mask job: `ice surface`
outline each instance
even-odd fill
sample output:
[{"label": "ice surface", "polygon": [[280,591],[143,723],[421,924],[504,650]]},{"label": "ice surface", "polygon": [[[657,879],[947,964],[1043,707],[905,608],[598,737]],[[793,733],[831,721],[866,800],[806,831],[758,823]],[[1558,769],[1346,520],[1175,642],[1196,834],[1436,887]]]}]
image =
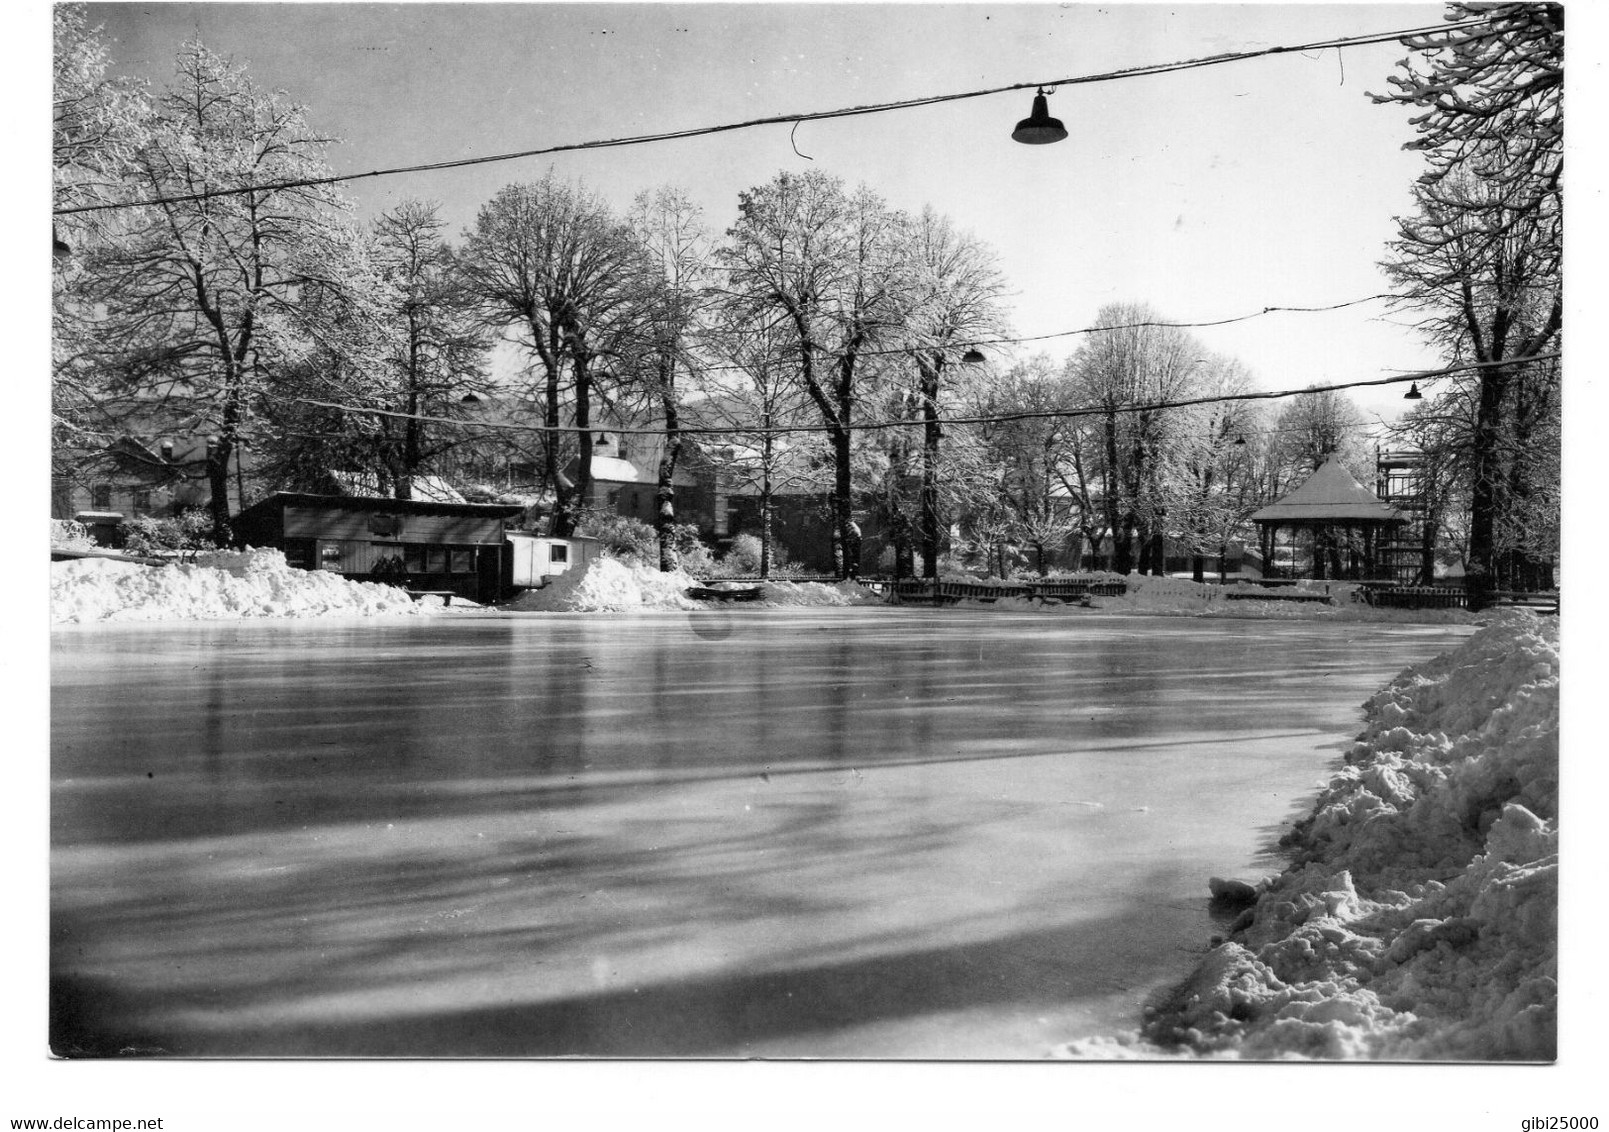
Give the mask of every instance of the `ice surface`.
[{"label": "ice surface", "polygon": [[1399,676],[1366,703],[1368,724],[1309,813],[1286,837],[1293,865],[1264,884],[1254,909],[1186,982],[1152,1007],[1139,1034],[1075,1043],[1066,1051],[1076,1056],[1119,1057],[1178,1053],[1245,1058],[1549,1060],[1556,1054],[1558,841],[1558,637],[1556,620],[1503,612],[1455,651]]}]

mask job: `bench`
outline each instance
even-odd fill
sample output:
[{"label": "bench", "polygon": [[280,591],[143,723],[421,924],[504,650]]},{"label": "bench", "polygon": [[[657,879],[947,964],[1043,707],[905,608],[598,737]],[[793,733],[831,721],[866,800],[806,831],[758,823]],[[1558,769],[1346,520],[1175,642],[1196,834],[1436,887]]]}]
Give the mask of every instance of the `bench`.
[{"label": "bench", "polygon": [[442,598],[444,606],[450,606],[453,597],[458,596],[453,590],[419,590],[409,589],[405,591],[409,597],[416,601],[426,597],[434,596]]},{"label": "bench", "polygon": [[685,591],[687,596],[693,600],[712,601],[756,601],[761,599],[763,589],[761,585],[729,585],[723,586],[700,586],[690,587]]}]

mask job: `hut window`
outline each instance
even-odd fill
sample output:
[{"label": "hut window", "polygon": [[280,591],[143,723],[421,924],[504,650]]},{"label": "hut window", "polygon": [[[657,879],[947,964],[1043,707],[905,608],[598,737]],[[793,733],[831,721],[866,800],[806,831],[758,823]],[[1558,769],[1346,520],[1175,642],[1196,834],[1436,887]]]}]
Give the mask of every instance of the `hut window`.
[{"label": "hut window", "polygon": [[145,515],[151,510],[151,492],[147,489],[137,489],[132,492],[132,509],[136,515]]},{"label": "hut window", "polygon": [[110,484],[98,484],[93,486],[91,491],[92,501],[91,505],[94,510],[105,511],[110,510],[111,506],[112,490]]},{"label": "hut window", "polygon": [[405,566],[408,573],[425,573],[425,548],[421,546],[407,546],[405,550]]},{"label": "hut window", "polygon": [[550,548],[550,561],[554,563],[568,563],[568,546],[563,544],[552,544]]},{"label": "hut window", "polygon": [[455,574],[465,574],[473,572],[473,551],[466,549],[452,549],[451,554],[451,572]]},{"label": "hut window", "polygon": [[445,547],[430,547],[427,551],[427,560],[426,573],[437,574],[447,572],[447,557]]}]

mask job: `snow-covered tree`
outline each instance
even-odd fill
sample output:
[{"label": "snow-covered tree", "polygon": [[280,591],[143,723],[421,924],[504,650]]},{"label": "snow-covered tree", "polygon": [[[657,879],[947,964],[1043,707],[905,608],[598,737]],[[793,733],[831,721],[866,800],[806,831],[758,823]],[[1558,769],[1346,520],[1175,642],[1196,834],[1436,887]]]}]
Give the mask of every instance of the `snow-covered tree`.
[{"label": "snow-covered tree", "polygon": [[902,259],[900,254],[901,220],[877,195],[864,188],[849,194],[838,179],[814,170],[799,174],[784,173],[739,195],[739,215],[721,252],[731,294],[757,320],[780,314],[791,332],[790,351],[797,376],[824,424],[834,457],[833,516],[834,562],[841,578],[859,574],[861,533],[854,516],[854,436],[856,415],[872,373],[878,369],[875,351],[888,342],[899,323]]},{"label": "snow-covered tree", "polygon": [[[1429,168],[1415,186],[1416,213],[1402,219],[1386,268],[1406,308],[1415,312],[1425,333],[1455,362],[1480,362],[1483,367],[1437,399],[1468,399],[1474,406],[1469,458],[1470,494],[1468,583],[1474,608],[1508,575],[1511,584],[1533,586],[1551,572],[1549,563],[1531,558],[1547,541],[1514,535],[1557,525],[1546,517],[1547,500],[1557,498],[1555,451],[1558,369],[1551,361],[1525,360],[1557,351],[1562,331],[1563,8],[1553,4],[1452,5],[1449,20],[1484,19],[1486,25],[1427,34],[1406,41],[1417,56],[1405,61],[1393,93],[1376,98],[1415,107],[1417,138],[1408,147],[1426,152]],[[1541,502],[1542,517],[1529,510]]]},{"label": "snow-covered tree", "polygon": [[[540,364],[542,372],[536,391],[545,407],[543,453],[544,483],[555,490],[557,500],[552,527],[554,534],[570,534],[591,484],[593,405],[600,383],[622,368],[637,326],[644,264],[640,245],[629,229],[599,197],[581,187],[560,182],[551,173],[539,182],[506,186],[481,208],[459,255],[459,278],[479,307],[489,328],[510,333]],[[572,448],[559,438],[567,410],[574,427],[577,474],[572,482],[561,473],[563,458]]]},{"label": "snow-covered tree", "polygon": [[[370,321],[364,297],[372,281],[347,206],[328,185],[280,185],[328,175],[322,156],[329,140],[309,127],[302,108],[254,86],[241,69],[192,40],[178,51],[175,82],[161,97],[126,166],[133,192],[148,202],[125,211],[118,239],[85,252],[85,289],[97,316],[95,339],[84,360],[106,377],[113,391],[180,408],[213,436],[205,459],[215,540],[229,538],[229,477],[242,445],[251,439],[278,377],[318,347],[336,348],[335,335]],[[311,318],[301,300],[311,289],[342,296],[342,320]]]},{"label": "snow-covered tree", "polygon": [[633,358],[634,384],[663,420],[665,441],[657,467],[655,522],[661,571],[671,571],[676,558],[672,532],[677,522],[674,477],[683,449],[681,430],[682,374],[696,363],[695,341],[711,287],[711,248],[700,210],[682,190],[663,187],[637,195],[629,218],[634,235],[641,245],[645,262],[640,299],[640,321]]}]

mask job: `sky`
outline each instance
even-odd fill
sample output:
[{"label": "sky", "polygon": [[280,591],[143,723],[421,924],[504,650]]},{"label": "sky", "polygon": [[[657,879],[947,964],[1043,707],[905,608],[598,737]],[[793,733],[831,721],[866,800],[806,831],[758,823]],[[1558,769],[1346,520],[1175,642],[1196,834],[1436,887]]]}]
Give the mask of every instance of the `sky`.
[{"label": "sky", "polygon": [[[786,170],[822,169],[912,212],[929,205],[998,251],[1018,336],[1054,335],[1092,325],[1104,303],[1147,303],[1166,320],[1205,323],[1283,306],[1326,307],[1386,291],[1379,265],[1423,158],[1402,148],[1413,136],[1406,110],[1372,103],[1406,49],[1389,44],[1264,58],[1161,76],[1061,87],[1049,99],[1071,136],[1055,146],[1020,146],[1008,134],[1031,107],[1028,90],[844,120],[744,129],[716,136],[356,181],[344,190],[366,217],[413,197],[438,201],[455,235],[501,186],[554,171],[625,207],[637,192],[669,183],[687,190],[717,234],[734,220],[739,192]],[[166,84],[178,44],[193,36],[306,107],[315,127],[343,140],[328,155],[340,174],[1032,82],[1439,23],[1441,5],[671,4],[111,4],[89,4],[90,22],[103,25],[117,71]],[[1378,301],[1325,313],[1278,313],[1196,333],[1209,350],[1242,360],[1263,389],[1367,379],[1443,365],[1439,355]],[[1353,393],[1367,416],[1393,418],[1404,407],[1399,386]],[[1071,335],[1028,346],[1063,358],[1080,340]]]}]

